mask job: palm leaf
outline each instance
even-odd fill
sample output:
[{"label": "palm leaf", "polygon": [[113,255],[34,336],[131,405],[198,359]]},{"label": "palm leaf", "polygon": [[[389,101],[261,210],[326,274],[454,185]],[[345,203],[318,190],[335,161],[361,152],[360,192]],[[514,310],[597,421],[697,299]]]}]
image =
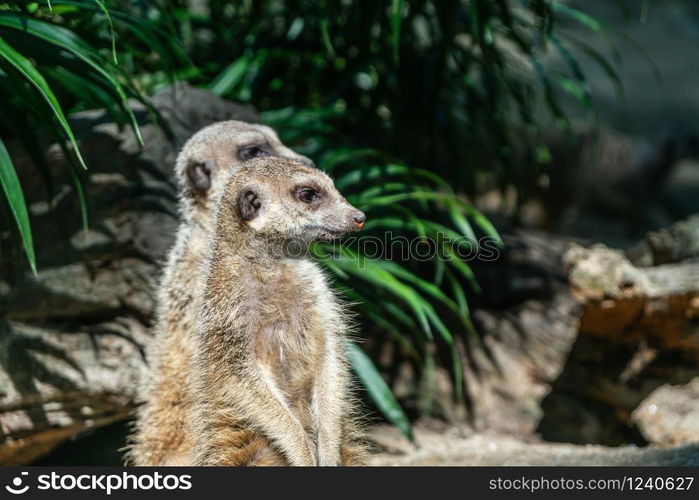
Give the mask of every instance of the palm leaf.
[{"label": "palm leaf", "polygon": [[369,396],[383,415],[405,435],[409,440],[414,441],[413,432],[407,417],[398,403],[387,384],[384,381],[375,366],[365,353],[357,346],[353,343],[349,343],[347,349],[350,363],[361,382],[366,389]]},{"label": "palm leaf", "polygon": [[12,47],[0,36],[0,57],[6,61],[18,71],[39,93],[44,99],[49,106],[58,122],[67,136],[74,149],[74,153],[81,166],[86,169],[85,164],[78,147],[77,142],[60,105],[53,92],[44,78],[31,63],[30,61]]},{"label": "palm leaf", "polygon": [[36,274],[36,264],[30,224],[24,197],[20,183],[10,157],[3,141],[0,138],[0,183],[11,211],[21,238],[24,249],[32,272]]},{"label": "palm leaf", "polygon": [[51,45],[54,51],[58,48],[66,51],[87,65],[102,77],[116,97],[119,104],[126,113],[139,143],[143,146],[143,140],[140,129],[127,99],[126,92],[118,80],[111,75],[108,69],[102,66],[99,62],[101,58],[98,51],[82,40],[73,32],[63,27],[30,18],[13,13],[0,13],[0,28],[11,29],[28,34]]}]

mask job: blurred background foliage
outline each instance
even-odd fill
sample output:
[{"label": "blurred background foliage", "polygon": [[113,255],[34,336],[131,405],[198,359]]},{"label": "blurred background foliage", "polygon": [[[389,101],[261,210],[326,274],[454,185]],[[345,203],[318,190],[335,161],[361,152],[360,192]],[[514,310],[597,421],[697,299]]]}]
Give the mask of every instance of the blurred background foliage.
[{"label": "blurred background foliage", "polygon": [[[613,81],[619,82],[611,61],[583,40],[564,36],[558,23],[577,23],[596,35],[605,35],[599,22],[561,0],[371,0],[312,1],[124,0],[28,1],[0,2],[0,84],[5,98],[0,111],[0,178],[5,196],[3,229],[13,229],[33,269],[35,265],[30,224],[19,181],[1,139],[18,137],[43,173],[49,196],[53,183],[37,147],[37,133],[50,132],[70,154],[78,198],[82,200],[84,224],[88,221],[79,173],[84,167],[67,118],[70,112],[93,108],[107,108],[118,123],[140,134],[126,97],[140,100],[175,81],[186,80],[226,98],[253,104],[291,147],[313,158],[321,169],[328,170],[351,202],[368,212],[367,234],[381,236],[386,231],[412,238],[434,238],[438,232],[454,238],[438,244],[446,260],[435,258],[428,262],[368,260],[356,249],[313,248],[337,279],[337,287],[356,304],[362,319],[362,337],[386,336],[394,340],[399,351],[429,382],[435,362],[450,367],[457,401],[462,392],[460,357],[455,339],[474,332],[469,316],[468,296],[479,291],[468,262],[453,257],[459,245],[472,245],[485,235],[500,244],[493,225],[470,204],[471,197],[486,185],[517,189],[550,159],[541,139],[541,125],[552,118],[565,127],[564,100],[574,100],[585,109],[590,108],[590,91],[577,57],[591,57]],[[408,421],[364,351],[352,347],[352,363],[378,408],[409,435]],[[545,63],[552,54],[565,62],[563,69],[552,69]],[[423,409],[429,413],[429,393]]]}]

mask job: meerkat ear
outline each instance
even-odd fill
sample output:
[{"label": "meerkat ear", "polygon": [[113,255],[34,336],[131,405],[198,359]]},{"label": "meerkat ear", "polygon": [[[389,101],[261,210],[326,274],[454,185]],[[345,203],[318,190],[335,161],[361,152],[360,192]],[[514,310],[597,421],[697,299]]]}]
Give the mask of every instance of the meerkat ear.
[{"label": "meerkat ear", "polygon": [[261,206],[261,200],[257,192],[253,189],[248,187],[241,190],[238,196],[237,203],[239,213],[243,221],[249,221],[255,218],[257,215]]},{"label": "meerkat ear", "polygon": [[213,162],[208,159],[203,161],[191,159],[188,162],[186,172],[189,183],[196,194],[203,195],[211,188],[211,177],[214,169]]}]

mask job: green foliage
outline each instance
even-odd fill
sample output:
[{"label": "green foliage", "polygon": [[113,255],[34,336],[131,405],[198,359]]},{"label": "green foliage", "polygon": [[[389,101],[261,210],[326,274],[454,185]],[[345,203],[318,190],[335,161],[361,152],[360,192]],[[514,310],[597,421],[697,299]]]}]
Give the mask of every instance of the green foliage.
[{"label": "green foliage", "polygon": [[[278,109],[292,104],[298,108],[341,108],[342,116],[341,131],[363,147],[370,147],[396,158],[409,159],[409,165],[437,172],[466,192],[472,192],[495,170],[497,181],[518,184],[539,165],[534,151],[539,142],[538,125],[544,117],[536,112],[542,99],[556,119],[566,121],[560,95],[571,96],[585,106],[590,107],[590,90],[574,54],[582,53],[601,64],[615,81],[620,81],[607,60],[580,39],[574,41],[555,29],[558,22],[582,24],[596,36],[605,36],[600,23],[583,13],[557,1],[469,0],[355,1],[279,1],[235,2],[209,0],[198,15],[190,15],[180,2],[171,1],[177,32],[190,34],[185,42],[195,64],[202,71],[195,81],[205,84],[216,80],[215,90],[225,96],[251,102],[263,109]],[[556,56],[567,64],[567,71],[552,71],[546,62]]]},{"label": "green foliage", "polygon": [[[138,139],[142,141],[135,118],[127,102],[127,95],[141,96],[129,73],[117,64],[115,37],[117,26],[135,33],[144,41],[143,45],[163,37],[155,25],[143,25],[142,21],[129,15],[119,14],[114,20],[102,1],[59,1],[50,3],[21,1],[0,4],[0,86],[5,97],[0,115],[3,135],[14,132],[23,142],[50,189],[52,185],[49,170],[37,148],[36,132],[44,126],[67,151],[83,215],[83,223],[87,225],[87,212],[78,170],[86,168],[64,110],[95,107],[108,109],[118,123],[132,126]],[[35,269],[34,254],[31,244],[29,221],[17,222],[30,266]],[[3,187],[8,201],[23,201],[12,192],[19,187],[4,183],[16,175],[3,177]],[[91,37],[99,43],[99,49],[86,40]],[[112,49],[103,49],[105,39]],[[139,52],[130,45],[131,55]],[[70,149],[66,148],[64,139],[68,139]],[[13,213],[20,208],[11,206]],[[150,47],[159,47],[154,42]]]},{"label": "green foliage", "polygon": [[30,264],[33,271],[36,272],[31,231],[26,207],[22,190],[20,184],[8,153],[2,140],[0,140],[0,183],[21,236],[22,242]]},{"label": "green foliage", "polygon": [[[109,109],[117,122],[140,132],[125,98],[152,91],[176,79],[187,79],[227,98],[253,103],[289,145],[313,158],[321,168],[331,173],[349,201],[369,214],[363,235],[381,239],[387,231],[411,241],[430,241],[434,251],[429,260],[371,258],[362,247],[315,245],[312,251],[336,279],[336,286],[361,313],[363,334],[394,339],[401,354],[430,375],[440,351],[453,374],[456,397],[460,400],[463,382],[456,339],[473,332],[467,298],[480,290],[469,264],[457,255],[485,235],[499,243],[499,236],[488,220],[464,200],[486,179],[513,185],[530,176],[548,153],[539,140],[537,105],[543,101],[551,116],[565,122],[561,94],[570,95],[585,107],[590,107],[590,90],[575,54],[582,53],[596,61],[620,88],[614,67],[584,41],[566,38],[555,29],[557,21],[577,22],[604,37],[601,24],[589,16],[555,0],[360,0],[290,1],[272,0],[201,1],[194,12],[186,0],[53,1],[0,3],[0,87],[8,97],[0,112],[5,124],[0,133],[18,135],[50,187],[51,178],[37,149],[36,132],[40,124],[72,147],[77,193],[83,199],[78,170],[82,161],[64,112],[93,107]],[[373,365],[356,346],[350,349],[352,364],[374,402],[387,418],[409,435],[407,419]],[[30,227],[19,182],[4,147],[0,148],[0,180],[31,266],[35,268]],[[567,72],[551,71],[545,61],[554,54],[567,63]]]},{"label": "green foliage", "polygon": [[348,344],[348,356],[350,361],[362,383],[367,389],[369,395],[379,409],[386,417],[389,421],[397,427],[412,441],[413,437],[412,430],[409,422],[397,401],[377,370],[374,365],[361,348],[352,343]]}]

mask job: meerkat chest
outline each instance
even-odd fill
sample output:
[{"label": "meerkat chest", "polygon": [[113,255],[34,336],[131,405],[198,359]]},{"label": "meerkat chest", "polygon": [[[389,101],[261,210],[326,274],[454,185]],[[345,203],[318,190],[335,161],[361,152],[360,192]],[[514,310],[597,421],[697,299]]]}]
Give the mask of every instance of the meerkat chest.
[{"label": "meerkat chest", "polygon": [[323,312],[323,287],[318,287],[317,277],[311,273],[312,269],[294,264],[284,268],[268,282],[257,298],[260,315],[255,345],[256,356],[259,362],[263,363],[274,376],[280,388],[294,398],[296,393],[301,396],[312,383],[326,346],[328,331]]}]

